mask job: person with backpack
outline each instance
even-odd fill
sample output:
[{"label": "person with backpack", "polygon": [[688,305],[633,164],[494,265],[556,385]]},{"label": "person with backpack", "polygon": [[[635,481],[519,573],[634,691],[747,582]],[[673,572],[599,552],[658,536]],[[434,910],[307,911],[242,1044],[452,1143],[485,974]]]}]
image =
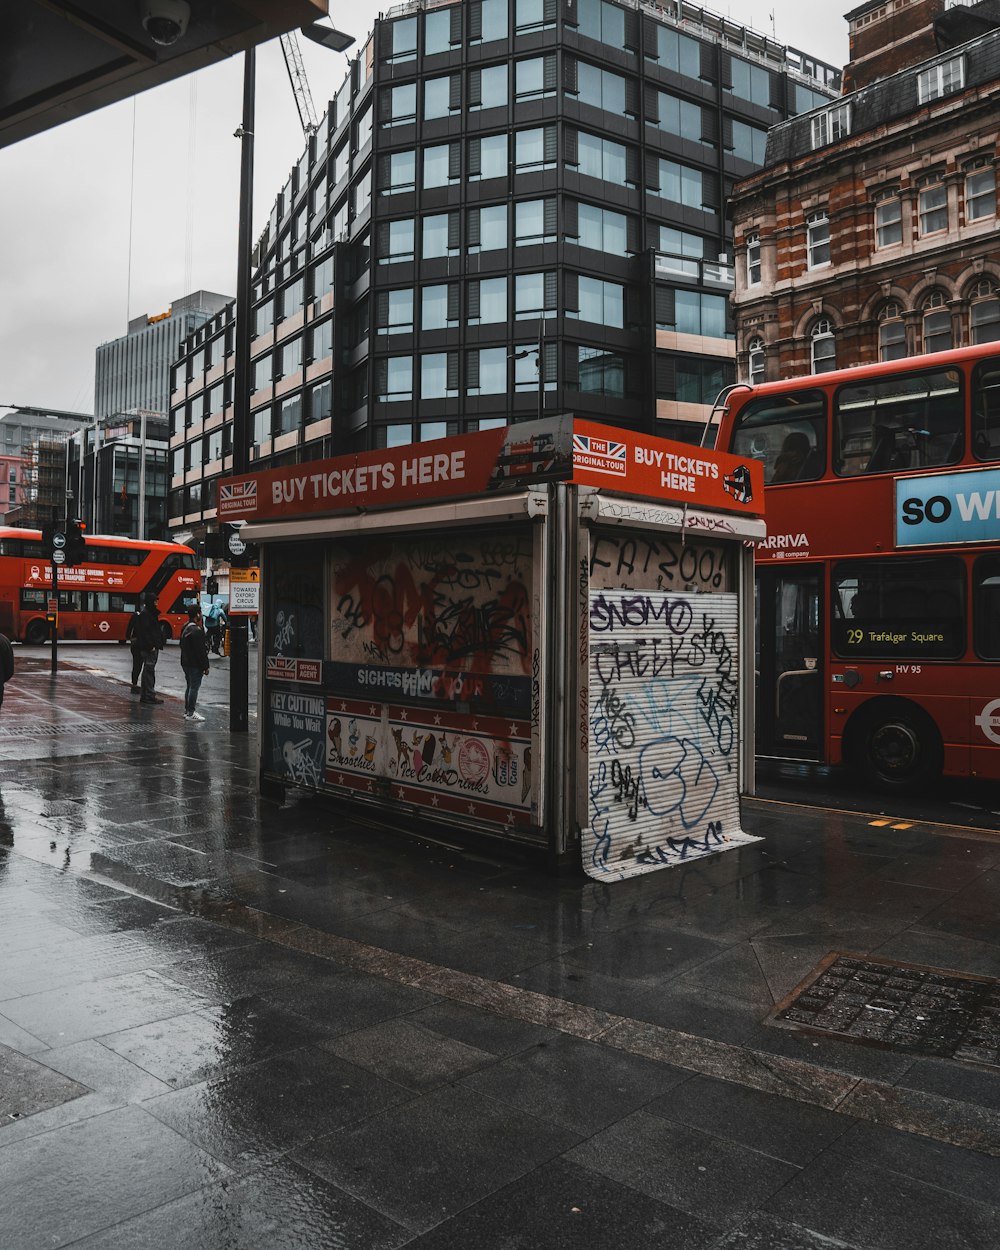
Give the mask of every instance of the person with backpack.
[{"label": "person with backpack", "polygon": [[14,676],[15,666],[12,646],[9,639],[4,634],[0,633],[0,707],[2,707],[5,684]]},{"label": "person with backpack", "polygon": [[220,604],[213,601],[206,616],[206,630],[209,649],[217,655],[222,655],[223,633],[226,623],[226,616]]},{"label": "person with backpack", "polygon": [[203,677],[209,674],[209,665],[207,639],[205,631],[202,626],[200,608],[196,605],[191,605],[188,609],[188,621],[183,628],[180,637],[180,661],[186,680],[184,717],[186,721],[203,721],[204,717],[196,711],[197,699]]}]

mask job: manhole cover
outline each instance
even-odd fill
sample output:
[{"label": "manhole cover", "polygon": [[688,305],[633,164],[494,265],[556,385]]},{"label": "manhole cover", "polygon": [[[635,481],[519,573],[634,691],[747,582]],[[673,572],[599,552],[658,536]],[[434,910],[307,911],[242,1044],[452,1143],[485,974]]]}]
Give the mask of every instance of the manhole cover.
[{"label": "manhole cover", "polygon": [[833,953],[767,1017],[771,1023],[914,1052],[1000,1067],[1000,981],[886,960],[880,960],[844,953]]}]

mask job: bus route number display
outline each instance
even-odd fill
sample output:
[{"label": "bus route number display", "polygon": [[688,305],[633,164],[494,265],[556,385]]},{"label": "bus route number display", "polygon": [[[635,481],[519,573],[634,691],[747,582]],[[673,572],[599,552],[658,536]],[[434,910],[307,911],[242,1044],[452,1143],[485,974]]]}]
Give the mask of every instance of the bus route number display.
[{"label": "bus route number display", "polygon": [[910,621],[892,623],[883,621],[876,623],[855,620],[834,622],[833,629],[835,651],[842,656],[882,658],[955,657],[958,642],[955,622],[942,620],[917,623]]}]

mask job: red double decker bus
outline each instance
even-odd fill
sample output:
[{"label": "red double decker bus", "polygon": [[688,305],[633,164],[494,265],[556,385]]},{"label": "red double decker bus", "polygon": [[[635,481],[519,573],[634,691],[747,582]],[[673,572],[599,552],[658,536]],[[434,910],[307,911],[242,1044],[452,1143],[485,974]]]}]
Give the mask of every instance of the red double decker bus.
[{"label": "red double decker bus", "polygon": [[[170,542],[132,540],[114,536],[86,535],[84,563],[59,570],[58,609],[59,638],[98,641],[124,641],[130,617],[146,591],[157,594],[165,638],[177,637],[187,619],[187,604],[199,600],[200,578],[193,549]],[[46,615],[52,596],[52,570],[38,530],[0,527],[0,630],[13,639],[32,644],[44,643],[50,637]]]},{"label": "red double decker bus", "polygon": [[757,752],[762,757],[854,765],[883,786],[907,786],[939,775],[1000,778],[1000,343],[733,389],[724,398],[718,447],[764,461],[768,536],[757,549]]}]

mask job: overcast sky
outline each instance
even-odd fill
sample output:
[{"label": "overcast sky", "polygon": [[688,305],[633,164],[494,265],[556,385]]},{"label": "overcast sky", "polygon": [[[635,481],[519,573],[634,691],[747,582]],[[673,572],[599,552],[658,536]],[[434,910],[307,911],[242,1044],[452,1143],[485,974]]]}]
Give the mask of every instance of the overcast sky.
[{"label": "overcast sky", "polygon": [[[243,57],[239,57],[63,125],[47,133],[0,150],[0,411],[11,404],[92,412],[95,347],[125,333],[130,317],[166,312],[172,300],[199,288],[235,295],[240,143],[232,135],[241,119]],[[254,239],[260,234],[274,200],[303,149],[303,136],[278,41],[257,49]],[[838,66],[847,59],[847,6],[824,0],[744,0],[740,3],[705,6]],[[348,55],[328,52],[299,39],[317,113],[321,115],[345,76]],[[332,23],[357,37],[356,55],[379,9],[369,0],[347,4],[332,0]]]}]

